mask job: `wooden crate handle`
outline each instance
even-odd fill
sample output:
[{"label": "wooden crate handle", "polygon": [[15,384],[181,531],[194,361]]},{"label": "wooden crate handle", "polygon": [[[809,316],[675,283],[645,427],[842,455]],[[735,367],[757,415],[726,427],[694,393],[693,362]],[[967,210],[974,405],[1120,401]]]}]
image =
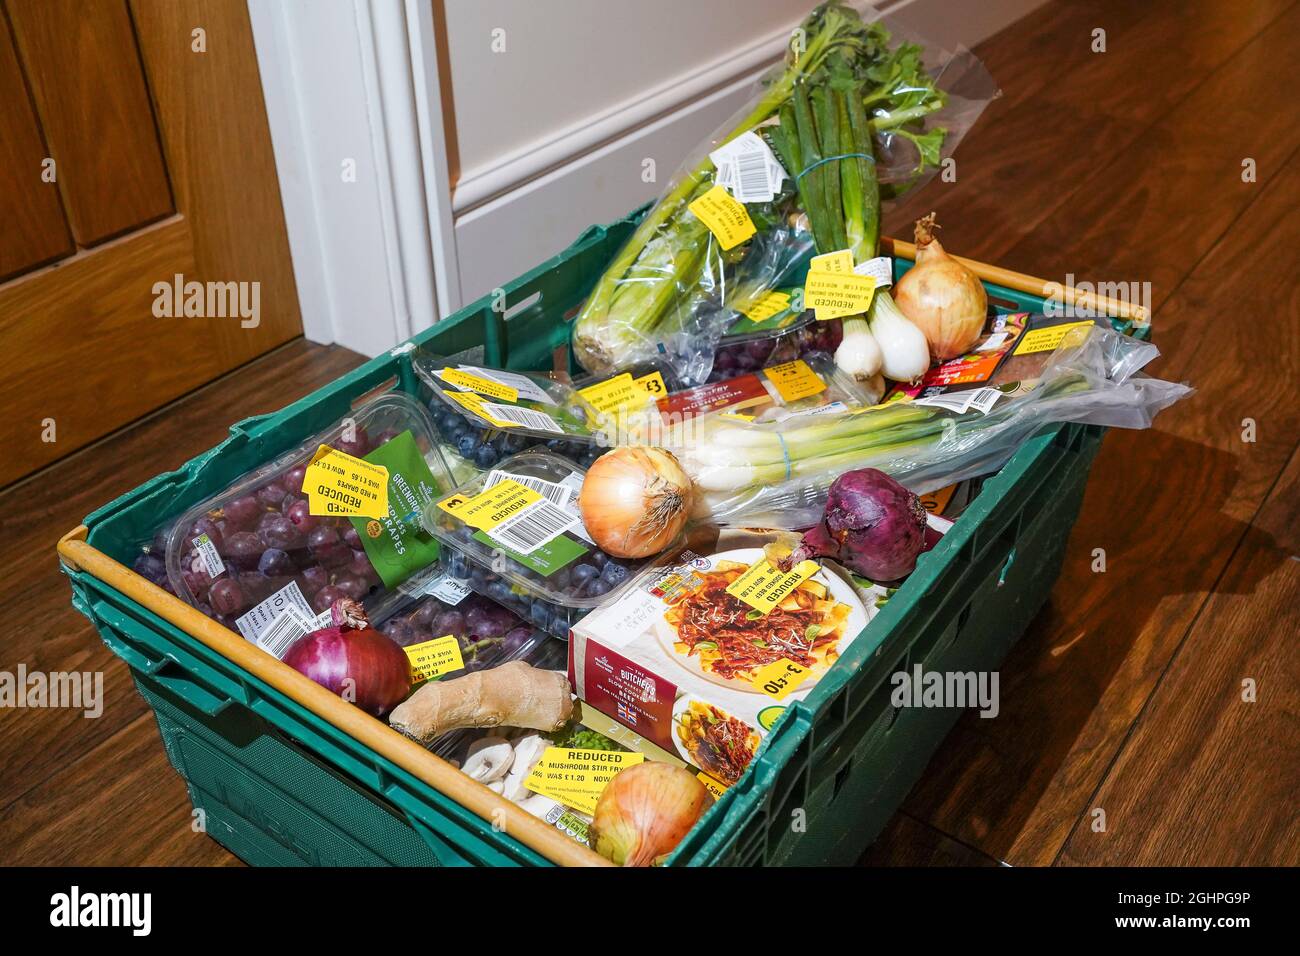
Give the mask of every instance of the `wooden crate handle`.
[{"label": "wooden crate handle", "polygon": [[[1149,325],[1151,318],[1149,310],[1142,306],[1080,290],[1073,287],[1011,271],[1006,269],[957,256],[951,257],[964,265],[982,280],[1043,298],[1051,299],[1082,309],[1117,318],[1127,319],[1138,325]],[[884,237],[881,243],[882,251],[910,260],[915,260],[916,248],[914,244],[903,240]]]},{"label": "wooden crate handle", "polygon": [[72,569],[82,569],[158,615],[322,719],[493,825],[502,826],[509,835],[555,864],[567,866],[607,866],[611,863],[462,773],[458,769],[383,723],[348,703],[223,626],[96,549],[86,541],[87,528],[82,525],[60,538],[57,548],[59,555]]}]

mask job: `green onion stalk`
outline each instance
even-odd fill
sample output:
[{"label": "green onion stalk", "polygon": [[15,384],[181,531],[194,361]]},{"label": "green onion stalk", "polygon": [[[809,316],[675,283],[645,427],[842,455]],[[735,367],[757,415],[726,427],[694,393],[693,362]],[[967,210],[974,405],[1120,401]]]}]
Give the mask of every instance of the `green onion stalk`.
[{"label": "green onion stalk", "polygon": [[[859,152],[874,134],[901,133],[916,141],[922,157],[916,171],[935,164],[946,131],[916,132],[922,119],[947,103],[921,64],[919,47],[905,43],[890,51],[889,34],[880,24],[864,24],[856,11],[833,0],[815,9],[798,30],[782,71],[769,84],[760,99],[719,142],[726,142],[757,126],[793,178],[823,158],[836,156],[850,147]],[[652,208],[594,286],[574,324],[573,345],[576,358],[588,371],[606,375],[648,356],[655,343],[680,330],[693,311],[697,292],[721,293],[728,309],[743,308],[768,290],[754,280],[727,291],[721,275],[706,267],[711,244],[708,229],[687,207],[713,186],[713,165],[707,157],[675,183],[668,193]],[[848,227],[859,226],[855,245],[878,240],[868,237],[865,208],[852,193],[849,200],[864,211],[860,217],[828,216],[822,211],[845,204],[843,163],[833,161],[806,172],[796,184],[819,249],[849,238]],[[754,209],[751,216],[759,228],[797,219],[797,208],[786,214]],[[858,125],[847,130],[840,119],[846,117]],[[743,261],[745,247],[727,260]],[[827,134],[817,136],[818,116]],[[781,122],[765,126],[776,116]]]}]

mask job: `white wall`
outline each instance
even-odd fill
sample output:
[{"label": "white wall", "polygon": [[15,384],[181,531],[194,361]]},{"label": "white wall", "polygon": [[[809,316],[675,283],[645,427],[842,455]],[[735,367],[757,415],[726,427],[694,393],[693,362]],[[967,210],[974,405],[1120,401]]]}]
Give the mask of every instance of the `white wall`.
[{"label": "white wall", "polygon": [[[587,225],[611,220],[659,195],[687,156],[743,106],[756,79],[782,56],[791,30],[812,6],[813,0],[248,0],[307,337],[375,354],[563,250]],[[1044,0],[889,0],[879,5],[888,15],[946,46],[974,44],[1028,12]],[[340,177],[346,158],[356,162],[355,182]],[[646,159],[654,160],[654,180],[645,178]]]}]

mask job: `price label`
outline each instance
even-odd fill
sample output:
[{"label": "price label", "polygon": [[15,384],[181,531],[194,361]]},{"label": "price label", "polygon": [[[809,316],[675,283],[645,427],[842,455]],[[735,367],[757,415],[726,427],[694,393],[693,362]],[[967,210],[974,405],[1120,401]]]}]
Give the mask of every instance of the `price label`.
[{"label": "price label", "polygon": [[517,402],[519,394],[517,389],[493,380],[460,369],[444,368],[439,374],[440,378],[449,384],[475,392],[500,401]]},{"label": "price label", "polygon": [[427,681],[448,673],[463,669],[464,663],[459,640],[452,634],[403,648],[409,658],[414,681]]},{"label": "price label", "polygon": [[524,782],[526,788],[589,814],[594,813],[599,797],[611,779],[621,770],[644,762],[645,756],[641,753],[549,747]]},{"label": "price label", "polygon": [[790,308],[791,296],[787,293],[776,291],[768,291],[746,307],[741,309],[742,313],[755,323],[764,321]]},{"label": "price label", "polygon": [[720,798],[729,788],[724,784],[704,772],[701,771],[696,774],[697,777],[715,798]]},{"label": "price label", "polygon": [[623,373],[607,380],[581,389],[578,393],[601,413],[612,413],[636,400],[644,401],[646,393],[632,377],[630,373]]},{"label": "price label", "polygon": [[787,659],[781,659],[764,666],[757,671],[752,683],[755,688],[776,700],[782,700],[797,689],[812,674],[811,670]]},{"label": "price label", "polygon": [[302,486],[308,497],[310,515],[353,516],[381,519],[388,515],[388,469],[333,449],[326,445],[321,445],[306,469]]},{"label": "price label", "polygon": [[864,313],[869,309],[876,286],[875,279],[869,276],[860,276],[852,273],[842,274],[823,271],[810,271],[804,287],[806,307],[815,309],[817,320],[824,321],[836,318]]},{"label": "price label", "polygon": [[635,379],[633,384],[655,398],[665,396],[668,392],[662,375],[658,370]]},{"label": "price label", "polygon": [[845,249],[816,256],[811,259],[809,267],[810,271],[814,271],[843,274],[848,274],[854,271],[853,257],[850,250]]},{"label": "price label", "polygon": [[470,526],[483,531],[490,531],[528,507],[544,499],[540,494],[512,479],[506,479],[495,484],[475,496],[453,495],[439,502],[438,507]]},{"label": "price label", "polygon": [[772,383],[784,401],[793,402],[822,392],[827,388],[826,384],[808,365],[803,359],[768,367],[763,370],[764,374]]},{"label": "price label", "polygon": [[446,396],[489,423],[499,428],[518,427],[520,423],[501,419],[491,413],[486,406],[485,398],[478,394],[470,392],[444,392]]},{"label": "price label", "polygon": [[736,200],[722,186],[716,185],[691,203],[688,208],[700,219],[715,237],[724,251],[729,250],[753,236],[757,231],[744,205]]},{"label": "price label", "polygon": [[765,615],[776,607],[801,584],[819,570],[819,565],[813,560],[804,560],[787,572],[783,572],[773,566],[765,558],[759,560],[726,588],[726,592],[751,607],[761,615]]},{"label": "price label", "polygon": [[1068,323],[1035,330],[1026,333],[1013,352],[1014,355],[1023,355],[1055,350],[1072,330],[1082,328],[1089,328],[1093,326],[1092,319],[1078,322]]}]

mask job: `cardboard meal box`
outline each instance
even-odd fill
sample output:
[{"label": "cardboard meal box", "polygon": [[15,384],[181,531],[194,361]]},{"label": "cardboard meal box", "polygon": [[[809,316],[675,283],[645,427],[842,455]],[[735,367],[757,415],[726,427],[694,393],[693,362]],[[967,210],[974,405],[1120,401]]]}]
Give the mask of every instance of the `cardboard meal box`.
[{"label": "cardboard meal box", "polygon": [[765,560],[763,548],[774,537],[769,533],[728,529],[704,545],[695,540],[644,570],[618,600],[596,609],[572,627],[568,675],[585,709],[592,708],[728,786],[738,780],[765,736],[788,705],[806,696],[865,628],[871,616],[848,577],[831,562],[805,562],[783,575]]}]

